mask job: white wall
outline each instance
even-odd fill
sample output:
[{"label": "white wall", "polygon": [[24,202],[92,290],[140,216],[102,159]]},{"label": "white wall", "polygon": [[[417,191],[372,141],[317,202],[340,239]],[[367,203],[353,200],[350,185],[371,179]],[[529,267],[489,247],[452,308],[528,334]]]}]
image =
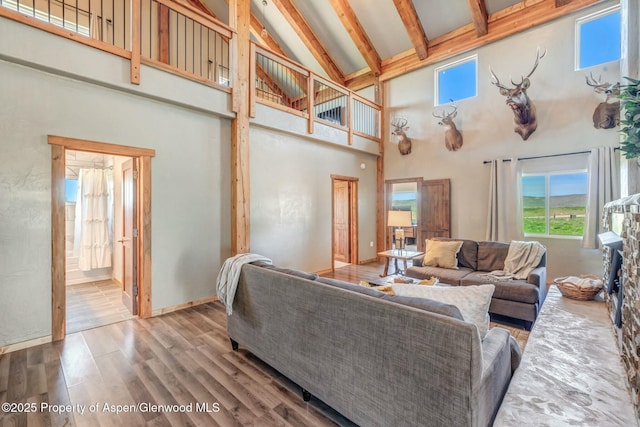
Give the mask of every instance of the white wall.
[{"label": "white wall", "polygon": [[[606,3],[481,48],[460,57],[465,57],[474,53],[478,54],[478,97],[458,101],[458,116],[455,121],[464,138],[464,146],[457,152],[447,152],[444,143],[444,133],[433,116],[434,106],[434,68],[440,64],[424,68],[386,83],[386,113],[390,118],[395,114],[408,118],[410,129],[407,134],[413,140],[412,153],[407,156],[400,156],[396,145],[389,142],[391,135],[385,135],[385,179],[392,179],[421,176],[427,179],[451,178],[452,236],[462,238],[485,239],[489,177],[489,166],[482,161],[498,158],[535,156],[580,151],[593,147],[618,145],[618,133],[616,129],[595,129],[592,124],[592,114],[597,104],[604,99],[585,85],[585,74],[592,70],[595,76],[602,75],[603,80],[620,81],[618,62],[610,63],[585,71],[574,71],[574,26],[576,17],[585,15],[615,3]],[[526,142],[513,132],[513,114],[505,104],[505,99],[491,83],[490,65],[503,83],[508,83],[511,76],[516,81],[531,70],[538,45],[548,52],[531,78],[531,86],[528,93],[538,109],[538,129]],[[539,239],[548,249],[548,274],[550,278],[569,274],[600,273],[602,269],[601,253],[596,250],[581,250],[579,240]]]},{"label": "white wall", "polygon": [[[358,190],[359,260],[368,260],[376,257],[375,247],[370,247],[370,242],[376,242],[376,156],[368,153],[353,151],[330,144],[311,140],[303,140],[299,137],[254,125],[251,130],[250,170],[251,202],[251,251],[270,257],[277,265],[312,271],[319,271],[331,268],[332,174],[358,178]],[[363,162],[366,169],[360,168]]]},{"label": "white wall", "polygon": [[[222,262],[230,253],[230,126],[228,120],[215,115],[216,102],[208,104],[207,97],[216,98],[215,90],[144,67],[141,71],[144,86],[130,86],[127,73],[109,75],[114,81],[102,80],[100,66],[117,69],[121,59],[7,20],[0,19],[0,211],[0,346],[51,335],[51,149],[47,142],[48,134],[154,149],[157,155],[152,159],[152,310],[213,296],[215,292],[215,279]],[[43,54],[43,65],[30,62],[39,56],[35,51],[26,66],[15,63],[22,61],[12,47],[12,42],[28,40],[30,49],[55,50],[56,55]],[[88,62],[76,68],[95,78],[84,81],[69,77],[64,67],[84,55]],[[179,102],[162,97],[170,93],[165,82],[169,76],[180,91]],[[190,109],[186,104],[191,91],[197,105]]]}]

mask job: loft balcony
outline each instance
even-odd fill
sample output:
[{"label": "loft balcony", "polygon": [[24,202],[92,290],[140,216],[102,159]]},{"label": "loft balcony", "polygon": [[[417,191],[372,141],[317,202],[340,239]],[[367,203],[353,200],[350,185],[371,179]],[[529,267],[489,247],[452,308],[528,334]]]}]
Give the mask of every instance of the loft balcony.
[{"label": "loft balcony", "polygon": [[[6,20],[7,24],[0,26],[0,56],[13,58],[16,62],[120,90],[187,106],[233,119],[232,97],[237,66],[233,40],[236,35],[234,31],[202,10],[188,4],[165,0],[0,0],[0,20]],[[249,108],[252,123],[374,154],[380,154],[381,134],[381,106],[329,80],[284,57],[252,42],[250,60],[250,80],[254,82],[250,91]]]}]

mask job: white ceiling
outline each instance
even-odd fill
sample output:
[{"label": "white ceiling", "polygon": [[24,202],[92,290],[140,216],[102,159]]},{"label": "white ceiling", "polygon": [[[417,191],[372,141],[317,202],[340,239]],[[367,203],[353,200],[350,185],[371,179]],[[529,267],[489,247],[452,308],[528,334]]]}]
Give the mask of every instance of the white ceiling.
[{"label": "white ceiling", "polygon": [[[348,76],[368,69],[367,63],[345,28],[329,0],[289,0],[293,3],[344,76]],[[393,0],[347,0],[350,6],[382,61],[413,50],[413,45]],[[288,57],[320,75],[328,76],[312,53],[272,0],[267,0],[267,5],[263,6],[263,0],[250,0],[253,15],[261,21],[270,35],[279,45]],[[473,26],[469,2],[464,0],[413,0],[413,4],[428,40],[433,40],[466,26]],[[489,15],[509,8],[520,10],[548,0],[483,0]],[[222,22],[228,23],[228,0],[203,0]]]}]

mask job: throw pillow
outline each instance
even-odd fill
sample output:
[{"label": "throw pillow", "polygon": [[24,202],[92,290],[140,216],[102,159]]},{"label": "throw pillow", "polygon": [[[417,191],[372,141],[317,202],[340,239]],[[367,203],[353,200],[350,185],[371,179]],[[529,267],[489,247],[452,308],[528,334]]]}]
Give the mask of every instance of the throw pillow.
[{"label": "throw pillow", "polygon": [[368,282],[361,280],[359,283],[360,286],[369,287],[367,288],[373,287]]},{"label": "throw pillow", "polygon": [[442,241],[427,239],[426,242],[425,257],[424,255],[423,265],[426,266],[438,267],[452,269],[458,269],[457,255],[461,247],[463,242],[459,241]]},{"label": "throw pillow", "polygon": [[493,284],[486,284],[482,285],[458,286],[453,287],[408,285],[403,285],[393,286],[396,295],[425,298],[453,305],[457,307],[465,321],[476,325],[481,339],[483,339],[487,333],[489,328],[489,320],[488,311],[495,288]]}]

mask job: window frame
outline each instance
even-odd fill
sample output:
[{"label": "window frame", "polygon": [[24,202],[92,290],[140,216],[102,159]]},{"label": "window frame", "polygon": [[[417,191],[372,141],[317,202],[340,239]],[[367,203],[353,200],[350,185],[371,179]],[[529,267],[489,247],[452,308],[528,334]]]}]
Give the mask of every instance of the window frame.
[{"label": "window frame", "polygon": [[580,66],[581,42],[581,32],[582,24],[588,23],[599,19],[617,12],[621,12],[621,6],[618,4],[603,9],[588,15],[576,19],[575,23],[574,52],[574,65],[575,71],[580,71],[618,61],[622,58],[622,52],[620,51],[617,59],[612,60],[596,64],[589,65],[582,68]]},{"label": "window frame", "polygon": [[474,62],[475,66],[474,90],[474,94],[464,98],[454,99],[454,101],[462,100],[477,97],[478,95],[478,54],[474,54],[437,67],[434,71],[434,106],[439,106],[446,105],[449,101],[444,104],[439,104],[440,90],[440,80],[439,76],[440,72],[449,69],[471,62]]},{"label": "window frame", "polygon": [[[584,236],[554,234],[550,234],[550,205],[549,201],[550,197],[550,177],[553,176],[566,175],[585,174],[588,180],[589,172],[587,168],[580,168],[578,169],[572,169],[548,172],[540,172],[522,173],[520,179],[520,187],[522,188],[522,178],[529,176],[540,176],[545,177],[545,233],[530,233],[526,232],[524,222],[524,192],[522,189],[521,191],[520,199],[522,203],[521,211],[523,215],[522,220],[522,232],[525,237],[539,237],[557,239],[578,240],[582,240]],[[585,220],[589,193],[589,189],[587,185],[585,196],[588,198],[585,202]]]}]

